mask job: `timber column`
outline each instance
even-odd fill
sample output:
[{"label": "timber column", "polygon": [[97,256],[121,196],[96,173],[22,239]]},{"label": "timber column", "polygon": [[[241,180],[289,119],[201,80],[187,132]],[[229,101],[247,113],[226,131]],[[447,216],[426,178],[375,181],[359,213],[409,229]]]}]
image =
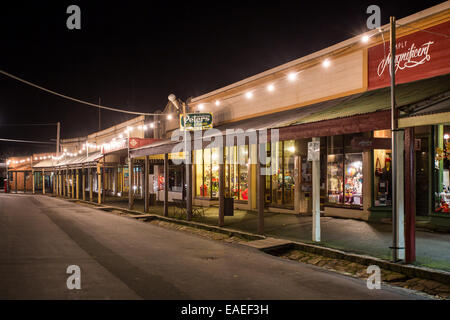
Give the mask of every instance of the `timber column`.
[{"label": "timber column", "polygon": [[33,169],[32,172],[32,193],[35,194],[35,173]]},{"label": "timber column", "polygon": [[415,186],[416,188],[415,173],[415,166],[414,127],[405,129],[405,262],[410,263],[414,262],[416,260],[415,229],[415,221],[416,209],[415,205],[416,201]]},{"label": "timber column", "polygon": [[74,170],[71,170],[71,178],[72,182],[71,193],[71,198],[74,199],[75,199],[75,179]]},{"label": "timber column", "polygon": [[265,147],[263,143],[260,143],[260,138],[258,133],[257,138],[257,164],[256,168],[257,186],[257,201],[258,219],[258,223],[257,230],[259,234],[264,234],[264,198],[265,180],[265,176],[263,170],[263,165],[262,158],[267,156]]},{"label": "timber column", "polygon": [[83,168],[81,172],[82,172],[82,200],[87,200],[85,199],[86,197],[85,192],[86,180],[85,169]]},{"label": "timber column", "polygon": [[129,201],[128,206],[129,210],[132,210],[134,207],[134,185],[133,187],[134,179],[134,163],[132,158],[130,156],[128,160],[129,173],[129,177],[128,182],[129,180],[129,189],[128,193]]},{"label": "timber column", "polygon": [[168,155],[166,152],[164,155],[164,216],[168,217],[168,187],[169,189],[168,172],[169,168],[168,167]]},{"label": "timber column", "polygon": [[147,213],[148,213],[149,209],[149,156],[146,156],[145,158],[144,171],[144,212]]},{"label": "timber column", "polygon": [[42,173],[42,194],[46,195],[45,194],[45,172],[43,168]]},{"label": "timber column", "polygon": [[93,177],[92,168],[90,168],[88,169],[89,181],[89,201],[92,202],[93,202]]},{"label": "timber column", "polygon": [[[317,242],[321,242],[321,236],[320,213],[320,146],[319,149],[319,155],[318,159],[312,162],[312,221],[312,241]],[[313,142],[318,142],[320,145],[320,138],[317,137],[312,139]]]},{"label": "timber column", "polygon": [[79,197],[79,188],[80,190],[79,185],[79,169],[75,169],[76,171],[76,198],[78,201]]},{"label": "timber column", "polygon": [[224,147],[221,147],[217,150],[219,150],[219,173],[218,171],[219,177],[219,215],[218,224],[221,228],[224,224],[225,201],[225,193],[224,195],[225,189],[225,185],[224,154]]},{"label": "timber column", "polygon": [[102,200],[102,172],[100,164],[97,164],[97,172],[98,196],[98,204],[101,204]]}]

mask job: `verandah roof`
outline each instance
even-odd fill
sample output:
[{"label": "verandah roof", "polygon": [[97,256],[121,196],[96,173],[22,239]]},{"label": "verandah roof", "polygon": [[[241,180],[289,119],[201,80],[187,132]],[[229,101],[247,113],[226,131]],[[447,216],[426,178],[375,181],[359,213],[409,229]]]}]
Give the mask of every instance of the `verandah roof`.
[{"label": "verandah roof", "polygon": [[[225,124],[216,127],[224,136],[227,129],[258,130],[279,128],[281,141],[299,138],[306,138],[363,132],[390,128],[390,88],[382,88],[375,90],[356,94],[349,96],[272,114]],[[405,107],[421,101],[433,101],[432,97],[439,96],[450,91],[450,75],[447,75],[404,84],[396,85],[396,102],[398,107]],[[167,139],[141,148],[130,151],[131,158],[166,153],[171,153],[177,143]],[[435,112],[441,112],[449,109],[449,99],[440,102],[440,108]],[[217,132],[211,132],[206,131],[203,136],[211,138],[217,136]],[[203,146],[207,145],[211,142],[204,142]]]}]

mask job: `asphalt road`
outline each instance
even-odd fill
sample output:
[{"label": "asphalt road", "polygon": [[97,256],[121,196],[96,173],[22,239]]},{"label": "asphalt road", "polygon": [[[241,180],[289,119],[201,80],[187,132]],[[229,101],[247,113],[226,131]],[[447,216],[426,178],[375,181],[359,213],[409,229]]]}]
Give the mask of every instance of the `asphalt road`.
[{"label": "asphalt road", "polygon": [[[383,286],[381,290],[368,290],[365,281],[333,273],[310,265],[284,260],[238,244],[230,244],[202,238],[184,232],[166,229],[54,198],[43,196],[0,194],[0,299],[311,299],[419,299],[423,297],[406,290]],[[81,270],[81,290],[69,290],[65,284],[70,275],[65,272],[69,265],[78,265]]]}]

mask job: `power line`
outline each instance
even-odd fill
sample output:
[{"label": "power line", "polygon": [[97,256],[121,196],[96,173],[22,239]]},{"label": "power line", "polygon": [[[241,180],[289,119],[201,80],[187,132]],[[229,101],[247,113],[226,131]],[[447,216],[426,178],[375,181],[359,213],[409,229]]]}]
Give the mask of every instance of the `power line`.
[{"label": "power line", "polygon": [[0,73],[6,76],[26,84],[54,95],[83,104],[97,108],[99,108],[116,112],[139,115],[146,115],[150,116],[159,115],[155,113],[150,113],[138,112],[120,109],[106,106],[102,106],[98,104],[95,104],[88,102],[75,98],[67,96],[43,87],[23,79],[6,72],[0,69]]},{"label": "power line", "polygon": [[397,26],[408,28],[424,32],[445,37],[446,38],[450,38],[450,36],[446,34],[437,32],[435,32],[420,28],[416,27],[408,26],[409,25],[404,25],[396,23]]},{"label": "power line", "polygon": [[0,126],[18,126],[16,127],[25,126],[52,126],[57,125],[57,123],[53,123],[39,124],[1,124],[0,122]]},{"label": "power line", "polygon": [[50,142],[38,141],[20,140],[16,139],[12,139],[0,138],[0,141],[9,142],[27,143],[38,144],[49,144],[53,145],[56,143],[54,142]]}]

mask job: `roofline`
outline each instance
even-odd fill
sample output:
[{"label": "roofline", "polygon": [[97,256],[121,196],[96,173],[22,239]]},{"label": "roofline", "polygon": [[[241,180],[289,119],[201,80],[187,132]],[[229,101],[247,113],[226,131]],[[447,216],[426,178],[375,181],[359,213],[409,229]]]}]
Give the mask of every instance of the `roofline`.
[{"label": "roofline", "polygon": [[[194,98],[190,101],[193,103],[210,98],[211,97],[217,95],[244,85],[290,68],[302,63],[328,55],[336,51],[360,42],[361,34],[326,48],[276,67],[257,74],[226,86],[215,90]],[[446,10],[450,9],[450,1],[446,1],[442,3],[416,13],[401,19],[397,20],[397,23],[402,24],[408,24],[431,16]],[[364,33],[369,35],[378,33],[378,30],[374,30]],[[388,23],[380,27],[383,30],[390,27]]]}]

